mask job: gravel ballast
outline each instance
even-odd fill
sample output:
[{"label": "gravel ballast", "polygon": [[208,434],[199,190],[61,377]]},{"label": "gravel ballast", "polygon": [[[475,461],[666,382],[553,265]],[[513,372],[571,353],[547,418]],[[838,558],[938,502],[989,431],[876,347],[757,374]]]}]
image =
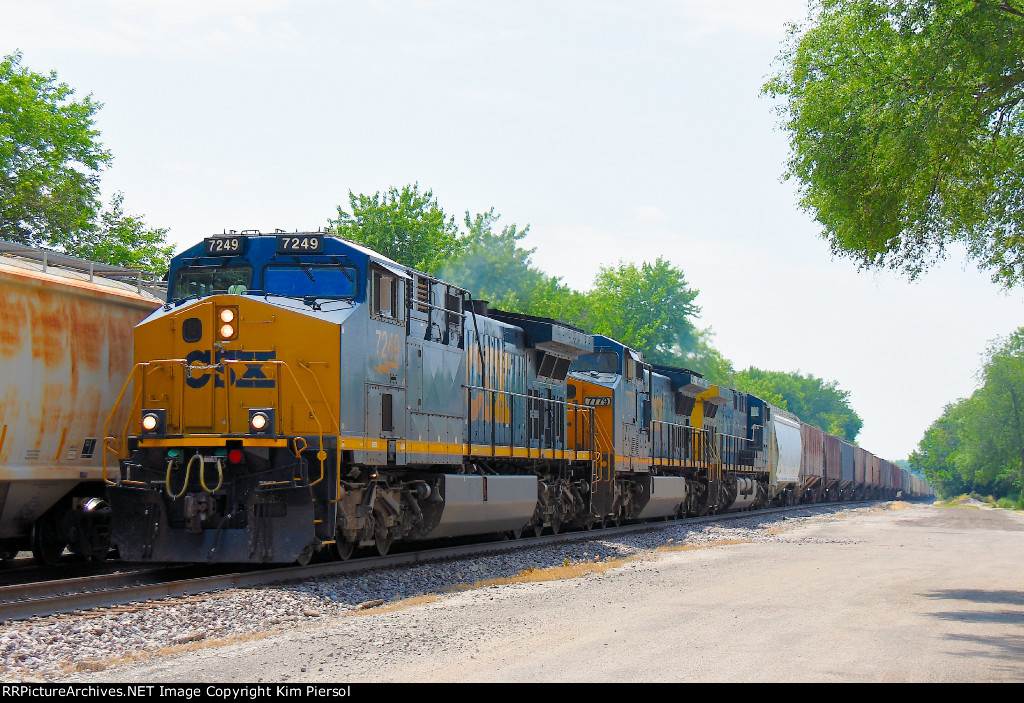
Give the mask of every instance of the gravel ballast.
[{"label": "gravel ballast", "polygon": [[666,545],[703,546],[737,541],[758,542],[813,538],[791,534],[789,527],[839,520],[862,511],[875,511],[893,506],[885,503],[864,507],[812,506],[786,514],[752,515],[721,522],[697,524],[655,524],[648,530],[607,537],[599,537],[476,557],[359,573],[280,586],[239,589],[2,623],[0,627],[0,681],[50,681],[77,672],[102,671],[120,664],[202,647],[278,635],[302,628],[320,627],[340,617],[357,617],[377,607],[424,595],[441,594],[493,579],[514,577],[529,569],[542,569],[586,562],[601,562],[628,557],[654,557],[653,550]]}]

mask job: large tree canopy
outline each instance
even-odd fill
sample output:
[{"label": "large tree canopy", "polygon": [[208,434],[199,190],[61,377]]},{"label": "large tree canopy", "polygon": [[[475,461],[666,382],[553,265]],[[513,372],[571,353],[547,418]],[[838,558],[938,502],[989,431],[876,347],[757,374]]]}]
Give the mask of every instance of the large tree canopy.
[{"label": "large tree canopy", "polygon": [[596,277],[594,288],[587,295],[587,305],[581,321],[585,329],[611,337],[644,352],[650,362],[669,364],[676,363],[683,353],[695,346],[698,333],[691,319],[701,311],[695,301],[699,291],[689,287],[682,270],[660,257],[653,263],[634,264],[621,262],[616,266],[602,267]]},{"label": "large tree canopy", "polygon": [[329,221],[333,231],[347,238],[361,243],[401,264],[426,272],[434,272],[461,249],[462,245],[454,218],[445,214],[430,189],[420,194],[418,183],[399,188],[392,187],[383,194],[377,192],[371,196],[363,194],[356,195],[349,191],[350,212],[345,211],[341,205],[337,207],[338,217]]},{"label": "large tree canopy", "polygon": [[533,265],[531,259],[534,249],[526,249],[519,245],[529,231],[529,224],[520,229],[515,223],[503,226],[500,232],[494,231],[500,216],[491,207],[486,213],[464,214],[465,232],[461,239],[461,250],[441,266],[436,275],[466,288],[478,299],[488,301],[490,307],[512,312],[517,312],[569,321],[579,319],[583,295],[562,284],[558,278],[550,276]]},{"label": "large tree canopy", "polygon": [[980,385],[970,397],[949,405],[926,432],[917,450],[910,457],[910,466],[921,472],[945,496],[971,491],[1002,496],[1015,495],[1019,506],[1024,504],[1024,328],[1020,328],[1009,336],[992,341],[986,353],[984,365],[978,376]]},{"label": "large tree canopy", "polygon": [[1024,1],[1015,0],[812,0],[810,18],[805,25],[794,25],[778,61],[779,69],[763,88],[767,94],[780,98],[781,124],[788,133],[791,150],[786,176],[799,182],[801,205],[819,221],[834,253],[848,257],[865,267],[900,269],[914,278],[944,256],[950,243],[963,243],[970,258],[1007,288],[1024,281]]},{"label": "large tree canopy", "polygon": [[70,254],[92,260],[120,266],[137,268],[162,274],[167,272],[174,247],[166,243],[167,228],[152,228],[147,226],[142,216],[126,214],[123,207],[123,194],[119,192],[112,196],[109,206],[100,214],[98,226],[81,230],[70,237],[64,244],[65,251]]},{"label": "large tree canopy", "polygon": [[24,244],[60,246],[70,236],[89,228],[99,209],[99,172],[111,161],[111,155],[99,142],[93,118],[102,105],[88,96],[76,101],[73,89],[57,80],[56,73],[42,75],[21,67],[21,52],[0,58],[0,238]]},{"label": "large tree canopy", "polygon": [[164,273],[174,248],[166,243],[167,228],[147,228],[142,217],[124,214],[122,193],[113,195],[109,208],[100,213],[99,172],[111,162],[111,154],[101,146],[94,121],[101,104],[88,97],[75,101],[71,87],[57,81],[56,74],[42,75],[21,67],[21,53],[0,58],[0,239],[49,248],[96,261]]}]

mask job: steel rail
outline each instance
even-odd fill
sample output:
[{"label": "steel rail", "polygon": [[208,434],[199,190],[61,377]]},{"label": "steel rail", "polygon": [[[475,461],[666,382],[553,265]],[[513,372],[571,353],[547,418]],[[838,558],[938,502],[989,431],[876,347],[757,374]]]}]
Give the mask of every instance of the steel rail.
[{"label": "steel rail", "polygon": [[[0,589],[0,597],[10,597],[13,593],[20,599],[0,602],[0,622],[187,595],[343,575],[366,571],[419,564],[570,542],[597,540],[634,532],[658,530],[681,524],[691,525],[754,517],[763,517],[778,513],[827,508],[844,510],[876,501],[850,503],[825,503],[780,507],[754,511],[739,511],[710,516],[638,523],[600,529],[566,532],[553,535],[445,547],[303,566],[284,566],[177,580],[137,583],[138,579],[158,573],[164,569],[11,586]],[[206,565],[184,565],[170,569],[187,569]]]}]

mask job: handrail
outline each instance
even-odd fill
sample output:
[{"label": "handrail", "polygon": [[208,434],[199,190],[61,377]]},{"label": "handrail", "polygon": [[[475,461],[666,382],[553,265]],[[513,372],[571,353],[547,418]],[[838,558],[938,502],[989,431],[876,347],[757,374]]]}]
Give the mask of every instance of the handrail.
[{"label": "handrail", "polygon": [[[317,456],[320,463],[320,477],[315,481],[309,484],[311,486],[318,484],[325,478],[325,470],[324,461],[327,455],[324,449],[323,434],[323,429],[320,419],[308,398],[301,384],[288,363],[283,360],[267,360],[262,362],[276,366],[283,366],[288,372],[318,427],[319,449]],[[224,359],[221,363],[230,364],[245,363],[235,359]],[[340,433],[337,436],[339,446],[337,451],[340,451]],[[226,381],[225,388],[229,385]]]},{"label": "handrail", "polygon": [[[102,463],[102,477],[104,482],[108,485],[117,485],[114,481],[109,480],[107,476],[107,452],[113,452],[120,460],[120,445],[113,447],[110,446],[110,441],[117,442],[117,439],[107,434],[109,426],[118,408],[129,385],[133,381],[134,376],[139,364],[136,364],[129,373],[113,406],[104,425],[103,436],[104,434],[104,447]],[[134,400],[132,410],[134,410]]]},{"label": "handrail", "polygon": [[[651,420],[652,430],[656,430],[656,426],[667,428],[671,431],[680,431],[683,436],[678,447],[683,449],[686,456],[682,459],[678,459],[673,456],[667,457],[670,462],[678,462],[678,466],[684,466],[688,462],[700,465],[708,463],[705,455],[704,446],[714,443],[709,441],[709,429],[658,420]],[[651,452],[650,458],[652,463],[655,459],[662,458],[655,455],[655,443],[653,439],[656,433],[652,431]],[[674,447],[670,447],[670,453],[674,453]],[[661,437],[660,432],[656,436]],[[688,447],[689,451],[684,450]]]},{"label": "handrail", "polygon": [[[596,417],[592,407],[557,399],[539,397],[507,390],[464,384],[463,386],[467,391],[467,413],[469,417],[469,429],[467,439],[471,449],[473,444],[472,427],[472,406],[473,392],[483,393],[485,400],[489,393],[491,400],[490,407],[491,411],[489,419],[485,418],[483,423],[490,423],[491,435],[490,440],[492,451],[497,447],[516,448],[514,432],[513,427],[508,443],[498,444],[495,439],[494,430],[497,423],[495,419],[495,399],[500,393],[509,399],[518,398],[526,399],[527,403],[534,402],[539,403],[548,408],[561,407],[565,409],[562,419],[563,425],[563,431],[561,435],[563,439],[563,451],[570,451],[564,448],[567,438],[564,425],[570,409],[578,416],[581,411],[587,416],[592,418]],[[582,451],[593,452],[594,443],[590,441],[588,448],[583,450],[574,447],[571,451],[575,455]],[[515,404],[510,402],[509,407],[510,418],[507,424],[512,427],[512,415]],[[527,446],[518,448],[525,448],[529,454],[531,447]],[[544,450],[540,446],[537,451]]]},{"label": "handrail", "polygon": [[[599,472],[596,482],[612,481],[614,474],[614,470],[612,465],[614,461],[614,439],[610,433],[605,429],[600,416],[594,413],[594,425],[600,429],[596,434],[595,439],[599,453],[603,454],[608,453],[610,458],[607,469],[607,477],[603,472]],[[605,447],[600,440],[601,436],[611,437],[612,445],[607,452],[604,451]],[[597,464],[598,469],[602,468],[600,463]]]},{"label": "handrail", "polygon": [[[119,483],[110,479],[107,470],[107,454],[112,453],[120,459],[127,456],[127,441],[128,431],[137,410],[141,411],[140,401],[143,397],[148,375],[164,366],[179,366],[183,372],[180,381],[180,400],[176,408],[176,425],[184,437],[185,417],[185,393],[186,379],[190,377],[193,370],[214,369],[224,374],[226,380],[224,384],[225,420],[229,420],[230,386],[228,369],[230,365],[245,362],[235,359],[223,359],[215,364],[193,364],[183,358],[170,358],[136,363],[128,375],[104,425],[104,447],[102,465],[102,477],[107,486]],[[302,384],[288,363],[283,360],[266,360],[262,363],[284,368],[288,373],[318,428],[319,449],[317,455],[320,465],[320,476],[308,485],[313,486],[324,480],[326,476],[325,462],[327,455],[324,445],[324,429],[319,417]],[[121,433],[121,440],[108,434],[111,424],[121,405],[130,384],[134,383],[140,371],[142,371],[129,413]],[[331,421],[336,424],[332,412],[317,378],[308,365],[302,364],[313,376],[319,393],[331,417]],[[278,385],[279,407],[284,405],[280,402],[280,390],[284,376],[279,370],[276,375],[279,381]],[[328,433],[336,437],[338,444],[338,467],[340,476],[340,434]]]}]

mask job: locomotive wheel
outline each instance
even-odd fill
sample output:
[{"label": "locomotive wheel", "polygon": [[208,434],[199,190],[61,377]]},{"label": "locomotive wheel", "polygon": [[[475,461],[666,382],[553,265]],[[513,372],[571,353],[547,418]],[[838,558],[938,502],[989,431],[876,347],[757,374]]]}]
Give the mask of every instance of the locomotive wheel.
[{"label": "locomotive wheel", "polygon": [[543,524],[535,524],[532,529],[535,537],[540,537],[543,533]]},{"label": "locomotive wheel", "polygon": [[521,539],[524,527],[518,527],[518,528],[511,530],[508,533],[511,540],[517,540]]},{"label": "locomotive wheel", "polygon": [[553,517],[550,522],[551,531],[553,535],[557,535],[561,530],[561,520]]},{"label": "locomotive wheel", "polygon": [[308,565],[311,561],[315,551],[312,547],[307,547],[297,556],[295,562],[300,566],[304,566]]},{"label": "locomotive wheel", "polygon": [[42,565],[53,566],[59,564],[66,545],[61,539],[53,522],[46,518],[41,518],[33,524],[31,539],[31,549],[36,562]]},{"label": "locomotive wheel", "polygon": [[352,555],[355,549],[356,543],[340,540],[335,542],[332,548],[333,554],[339,561],[347,561]]},{"label": "locomotive wheel", "polygon": [[384,556],[388,553],[393,542],[393,539],[388,535],[386,527],[375,534],[375,544],[377,551],[380,556]]}]

